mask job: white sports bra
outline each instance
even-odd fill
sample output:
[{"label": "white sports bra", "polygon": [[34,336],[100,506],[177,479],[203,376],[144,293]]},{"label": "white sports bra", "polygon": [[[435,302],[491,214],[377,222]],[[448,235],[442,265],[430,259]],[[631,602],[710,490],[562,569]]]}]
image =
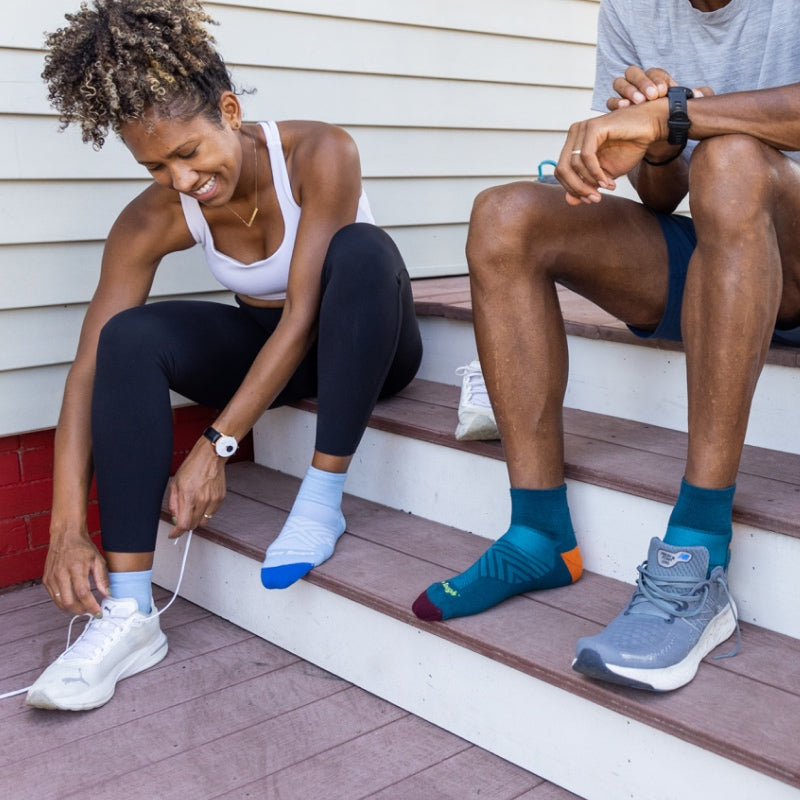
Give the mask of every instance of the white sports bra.
[{"label": "white sports bra", "polygon": [[[193,237],[203,248],[207,263],[212,273],[221,284],[233,292],[264,300],[281,300],[285,298],[289,272],[301,211],[293,196],[277,124],[271,121],[261,124],[266,140],[276,194],[284,221],[284,237],[278,249],[266,259],[245,264],[217,250],[210,229],[197,200],[188,194],[179,194],[186,222]],[[367,197],[362,190],[355,221],[374,223]]]}]

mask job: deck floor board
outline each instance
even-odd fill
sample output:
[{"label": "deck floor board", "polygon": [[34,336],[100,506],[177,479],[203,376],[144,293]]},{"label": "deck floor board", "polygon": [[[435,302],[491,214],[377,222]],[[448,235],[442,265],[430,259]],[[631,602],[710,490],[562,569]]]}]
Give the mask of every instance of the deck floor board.
[{"label": "deck floor board", "polygon": [[[170,652],[160,665],[120,683],[114,698],[102,708],[86,713],[50,712],[27,708],[21,695],[0,702],[4,736],[0,744],[0,796],[14,800],[61,800],[112,793],[130,800],[270,797],[297,798],[415,800],[420,797],[566,800],[575,796],[509,763],[179,598],[163,617],[164,628],[169,630]],[[0,647],[0,692],[26,686],[64,645],[67,617],[51,604],[42,585],[33,585],[0,595],[0,625],[6,636]],[[169,595],[160,589],[156,592],[162,607]],[[36,631],[25,628],[26,613]],[[13,618],[13,633],[4,625]]]}]

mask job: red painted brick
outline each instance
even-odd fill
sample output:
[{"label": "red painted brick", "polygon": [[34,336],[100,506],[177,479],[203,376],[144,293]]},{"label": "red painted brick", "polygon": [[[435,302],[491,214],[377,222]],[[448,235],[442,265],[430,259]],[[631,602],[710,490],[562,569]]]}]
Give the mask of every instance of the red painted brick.
[{"label": "red painted brick", "polygon": [[202,434],[205,427],[197,421],[189,423],[184,423],[174,426],[173,433],[173,451],[180,452],[186,453],[192,449]]},{"label": "red painted brick", "polygon": [[54,445],[55,428],[22,434],[20,437],[20,445],[21,449],[37,449],[41,448],[52,449]]},{"label": "red painted brick", "polygon": [[14,435],[0,438],[0,453],[14,452],[20,450],[20,436]]},{"label": "red painted brick", "polygon": [[214,409],[199,405],[191,405],[178,408],[174,410],[174,416],[175,424],[179,424],[186,421],[195,422],[204,422],[207,426],[218,416],[219,412]]},{"label": "red painted brick", "polygon": [[236,454],[228,460],[232,463],[243,461],[254,461],[254,447],[252,433],[249,433],[240,443]]},{"label": "red painted brick", "polygon": [[49,532],[51,517],[51,513],[47,512],[28,517],[28,528],[30,539],[31,547],[47,546],[49,542]]},{"label": "red painted brick", "polygon": [[102,547],[101,537],[99,533],[90,537],[92,541],[98,550],[101,554],[105,555],[104,551]]},{"label": "red painted brick", "polygon": [[52,477],[53,467],[53,459],[54,453],[53,448],[49,448],[27,449],[21,450],[22,470],[22,479],[26,482],[28,482]]},{"label": "red painted brick", "polygon": [[0,557],[0,588],[5,588],[26,581],[42,578],[47,551],[46,547],[9,556]]},{"label": "red painted brick", "polygon": [[15,519],[0,521],[0,557],[9,555],[29,550],[28,531],[24,518]]},{"label": "red painted brick", "polygon": [[47,479],[26,484],[19,484],[11,486],[0,487],[0,519],[6,519],[48,511],[51,507],[52,499],[52,480]]},{"label": "red painted brick", "polygon": [[100,524],[99,507],[96,501],[89,503],[87,507],[87,528],[89,533],[92,534],[99,533],[101,529]]},{"label": "red painted brick", "polygon": [[0,453],[0,486],[4,486],[19,483],[21,479],[20,460],[18,452],[9,452],[5,453]]}]

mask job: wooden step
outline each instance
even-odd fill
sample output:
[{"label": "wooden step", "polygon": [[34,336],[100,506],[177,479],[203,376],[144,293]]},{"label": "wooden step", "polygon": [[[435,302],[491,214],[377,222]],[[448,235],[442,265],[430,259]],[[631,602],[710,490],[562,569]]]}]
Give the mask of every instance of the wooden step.
[{"label": "wooden step", "polygon": [[[564,411],[566,477],[671,504],[676,500],[685,463],[687,440],[686,434],[669,429],[566,407]],[[734,505],[734,521],[799,538],[798,513],[800,506],[800,456],[745,445],[742,457]],[[369,427],[504,461],[500,441],[459,442],[454,438],[460,389],[456,387],[423,380],[415,380],[399,394],[379,403],[370,421]],[[295,404],[295,408],[316,412],[316,400],[306,400]]]},{"label": "wooden step", "polygon": [[[401,393],[378,404],[351,468],[346,488],[349,493],[491,538],[500,535],[508,525],[508,480],[500,442],[459,442],[454,439],[459,388],[417,379]],[[650,536],[662,536],[683,475],[687,435],[673,430],[573,409],[565,409],[566,476],[573,519],[587,569],[627,582],[635,579],[634,565],[645,557]],[[796,575],[800,569],[800,538],[796,519],[800,492],[800,456],[748,446],[744,449],[734,506],[734,538],[730,580],[741,618],[800,639],[800,598],[794,588]],[[305,473],[316,422],[314,401],[302,401],[293,408],[270,411],[255,429],[255,462],[298,476]]]},{"label": "wooden step", "polygon": [[[559,296],[568,335],[570,374],[565,401],[566,406],[686,431],[687,408],[684,352],[680,344],[655,340],[643,340],[630,333],[626,326],[587,300],[561,286]],[[458,383],[454,368],[476,357],[468,278],[456,277],[413,281],[413,287],[426,351],[418,377],[445,383]],[[796,398],[800,389],[800,348],[774,345],[770,349],[755,393],[747,436],[747,443],[779,451],[800,453],[800,427],[797,423]]]},{"label": "wooden step", "polygon": [[[800,751],[797,740],[800,711],[800,641],[743,623],[743,649],[734,659],[706,660],[692,684],[667,695],[655,695],[589,681],[569,668],[578,637],[599,631],[629,597],[629,585],[589,573],[572,587],[517,597],[481,615],[440,623],[422,623],[409,610],[414,598],[427,585],[465,569],[486,547],[486,539],[348,495],[344,501],[347,529],[334,556],[286,592],[264,592],[257,579],[263,550],[280,528],[297,490],[298,480],[247,462],[228,468],[228,497],[212,521],[195,535],[182,595],[364,688],[576,793],[589,797],[697,797],[699,786],[718,797],[793,797],[800,786]],[[161,585],[174,586],[180,553],[160,536],[156,579]],[[653,747],[659,752],[659,767],[652,763]]]},{"label": "wooden step", "polygon": [[[558,286],[558,294],[567,334],[573,336],[614,342],[667,351],[682,352],[682,344],[667,341],[642,339],[631,333],[626,325],[594,304],[569,289]],[[449,277],[414,280],[412,284],[417,314],[422,317],[440,317],[472,323],[472,305],[468,276]],[[800,367],[800,348],[776,344],[772,344],[765,363],[779,366]]]}]

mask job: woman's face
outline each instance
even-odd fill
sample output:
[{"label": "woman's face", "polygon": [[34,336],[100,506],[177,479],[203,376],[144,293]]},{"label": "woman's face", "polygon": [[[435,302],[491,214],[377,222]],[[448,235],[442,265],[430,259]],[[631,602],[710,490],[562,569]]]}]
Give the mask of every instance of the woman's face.
[{"label": "woman's face", "polygon": [[122,124],[120,135],[137,162],[145,166],[159,185],[194,197],[200,202],[212,207],[218,207],[230,201],[236,189],[241,171],[242,153],[238,131],[240,120],[224,113],[219,123],[201,114],[188,119],[165,118],[151,113],[143,120],[135,120]]}]

